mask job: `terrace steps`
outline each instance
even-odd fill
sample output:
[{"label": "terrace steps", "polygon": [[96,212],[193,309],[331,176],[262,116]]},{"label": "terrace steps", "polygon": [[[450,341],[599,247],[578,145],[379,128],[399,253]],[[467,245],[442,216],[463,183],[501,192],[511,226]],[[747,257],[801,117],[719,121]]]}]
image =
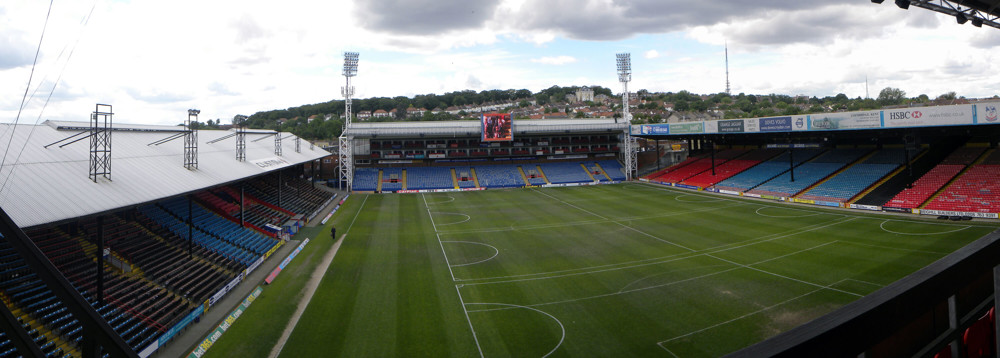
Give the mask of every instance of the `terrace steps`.
[{"label": "terrace steps", "polygon": [[41,323],[8,299],[3,300],[13,316],[21,318],[22,324],[28,324],[26,331],[36,330],[41,335],[45,336],[47,341],[55,342],[56,347],[74,356],[82,356],[75,346],[63,340],[59,334],[57,334]]},{"label": "terrace steps", "polygon": [[580,163],[581,168],[586,172],[589,178],[593,181],[597,181],[597,180],[590,171],[584,164],[585,163]]},{"label": "terrace steps", "polygon": [[377,186],[376,190],[377,192],[381,192],[382,188],[383,172],[381,169],[379,169],[378,174]]},{"label": "terrace steps", "polygon": [[987,158],[995,149],[993,150],[987,150],[980,154],[971,164],[967,165],[957,174],[920,205],[918,206],[919,210],[924,208],[938,197],[944,193],[960,178],[973,167]]},{"label": "terrace steps", "polygon": [[401,175],[401,186],[403,190],[407,190],[408,189],[407,182],[407,172],[409,172],[405,169],[401,170],[402,174]]},{"label": "terrace steps", "polygon": [[525,171],[524,173],[523,167],[519,166],[518,167],[518,172],[519,172],[523,182],[526,184],[524,185],[530,185],[530,182],[527,177]]},{"label": "terrace steps", "polygon": [[[474,183],[476,188],[480,188],[481,187],[480,184],[478,180],[478,176],[476,173],[475,168],[470,167],[470,172]],[[523,177],[523,173],[522,171],[522,175]]]},{"label": "terrace steps", "polygon": [[[901,165],[879,180],[847,201],[846,204],[853,204],[857,201],[863,198],[876,189],[899,174],[906,169],[906,165]],[[911,166],[930,151],[925,148],[914,157],[911,158],[909,163]]]},{"label": "terrace steps", "polygon": [[535,166],[538,171],[539,175],[545,180],[546,184],[551,184],[551,183],[542,169],[541,166],[535,165],[537,166]]},{"label": "terrace steps", "polygon": [[594,165],[601,171],[602,175],[610,181],[611,180],[612,180],[610,176],[609,176],[607,172],[599,163],[595,162]]},{"label": "terrace steps", "polygon": [[450,171],[452,180],[453,188],[455,189],[459,189],[458,181],[456,172],[454,168],[451,168]]},{"label": "terrace steps", "polygon": [[874,150],[863,156],[857,160],[842,167],[836,171],[832,173],[826,177],[807,187],[795,195],[791,196],[794,198],[797,198],[813,189],[814,188],[830,180],[852,167],[860,163],[862,163],[869,158],[877,153],[878,151]]},{"label": "terrace steps", "polygon": [[[205,259],[199,255],[190,255],[189,259],[207,264],[207,265],[229,277],[235,277],[237,273],[229,269],[220,266],[210,260]],[[187,253],[184,250],[174,245],[169,241],[153,232],[144,226],[140,225],[138,226],[155,240],[163,244],[169,248],[183,253]]]}]

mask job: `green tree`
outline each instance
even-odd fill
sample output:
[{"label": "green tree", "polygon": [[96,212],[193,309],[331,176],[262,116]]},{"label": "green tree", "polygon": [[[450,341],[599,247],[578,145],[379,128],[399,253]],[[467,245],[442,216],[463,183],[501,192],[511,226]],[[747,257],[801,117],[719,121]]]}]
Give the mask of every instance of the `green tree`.
[{"label": "green tree", "polygon": [[674,103],[674,109],[677,111],[681,111],[681,112],[690,110],[690,104],[685,100],[679,100]]},{"label": "green tree", "polygon": [[952,91],[940,95],[935,99],[940,100],[954,100],[958,97],[957,96],[956,92]]},{"label": "green tree", "polygon": [[902,90],[897,88],[890,87],[886,87],[880,91],[877,101],[880,104],[884,106],[893,105],[897,105],[901,104],[906,97],[906,93]]}]

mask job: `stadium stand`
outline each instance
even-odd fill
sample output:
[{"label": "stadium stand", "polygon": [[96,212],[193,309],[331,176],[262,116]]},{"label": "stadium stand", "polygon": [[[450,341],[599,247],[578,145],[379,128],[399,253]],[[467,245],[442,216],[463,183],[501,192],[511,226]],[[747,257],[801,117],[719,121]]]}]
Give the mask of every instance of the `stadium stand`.
[{"label": "stadium stand", "polygon": [[594,163],[601,167],[606,175],[613,181],[624,181],[626,178],[622,165],[616,160],[604,160]]},{"label": "stadium stand", "polygon": [[680,183],[704,188],[711,186],[748,169],[779,154],[783,150],[777,149],[759,149],[746,154],[738,158],[730,160],[716,167],[714,175],[711,169],[705,171]]},{"label": "stadium stand", "polygon": [[[924,208],[934,210],[984,212],[995,212],[1000,209],[1000,201],[996,193],[992,193],[998,182],[996,178],[996,164],[1000,158],[995,150],[978,165],[966,167],[983,154],[986,148],[982,147],[964,147],[956,150],[937,166],[914,183],[913,188],[902,192],[887,205],[909,208],[915,208],[929,200]],[[931,199],[933,195],[940,191],[939,195]],[[953,184],[945,187],[949,181]],[[967,170],[964,174],[960,174],[963,170]]]},{"label": "stadium stand", "polygon": [[353,181],[353,189],[356,191],[376,191],[378,187],[378,177],[379,169],[376,168],[360,167],[355,169]]},{"label": "stadium stand", "polygon": [[591,182],[593,181],[584,169],[579,162],[562,162],[560,163],[543,163],[538,165],[550,183],[555,184]]},{"label": "stadium stand", "polygon": [[[787,150],[771,159],[721,181],[714,186],[718,189],[729,190],[743,192],[750,190],[775,177],[788,171],[789,167],[789,154]],[[823,152],[821,149],[798,149],[793,155],[794,165],[799,165],[804,162],[809,160]]]},{"label": "stadium stand", "polygon": [[[905,160],[905,155],[902,148],[884,148],[862,162],[849,167],[835,176],[805,192],[798,198],[813,200],[820,200],[834,202],[846,202],[900,166]],[[917,153],[911,153],[910,158],[915,157]]]},{"label": "stadium stand", "polygon": [[763,195],[792,196],[798,193],[866,154],[873,150],[869,148],[840,148],[830,150],[809,162],[797,166],[794,171],[795,181],[791,180],[792,172],[786,172],[748,192]]},{"label": "stadium stand", "polygon": [[381,190],[390,192],[403,189],[403,170],[400,168],[382,168],[382,175]]},{"label": "stadium stand", "polygon": [[475,171],[480,187],[493,188],[499,188],[522,187],[525,185],[517,166],[511,165],[482,165],[473,167]]},{"label": "stadium stand", "polygon": [[457,167],[453,169],[455,173],[456,178],[455,179],[457,184],[459,188],[475,188],[476,186],[475,179],[471,167],[466,166],[464,167]]},{"label": "stadium stand", "polygon": [[[710,157],[703,157],[701,159],[679,167],[675,166],[669,171],[650,180],[669,183],[680,183],[689,178],[711,169],[714,160]],[[749,151],[745,149],[729,149],[720,151],[715,154],[714,163],[717,167],[731,159],[735,158]]]},{"label": "stadium stand", "polygon": [[902,208],[917,208],[950,181],[976,159],[986,149],[981,147],[961,147],[954,151],[937,165],[914,182],[910,188],[906,188],[891,199],[884,205]]},{"label": "stadium stand", "polygon": [[528,184],[533,185],[539,186],[548,184],[545,177],[544,178],[544,173],[540,171],[536,165],[524,165],[520,167],[523,172]]},{"label": "stadium stand", "polygon": [[949,211],[972,212],[995,213],[1000,212],[1000,165],[992,164],[979,164],[971,167],[957,178],[935,198],[925,205],[924,209]]},{"label": "stadium stand", "polygon": [[452,189],[455,187],[452,181],[451,168],[445,167],[411,167],[406,169],[407,189],[412,190]]},{"label": "stadium stand", "polygon": [[680,162],[666,168],[661,169],[650,174],[644,177],[648,179],[659,181],[658,178],[668,173],[685,167],[704,158],[706,155],[698,155],[696,156],[691,156],[684,160]]}]

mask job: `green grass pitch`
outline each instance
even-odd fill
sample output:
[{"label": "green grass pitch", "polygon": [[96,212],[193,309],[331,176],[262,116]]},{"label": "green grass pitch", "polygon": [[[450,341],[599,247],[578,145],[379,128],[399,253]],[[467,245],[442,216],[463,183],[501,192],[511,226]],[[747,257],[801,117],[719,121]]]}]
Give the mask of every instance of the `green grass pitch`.
[{"label": "green grass pitch", "polygon": [[[350,231],[313,298],[282,351],[281,357],[343,356],[468,357],[718,356],[740,349],[815,318],[897,280],[996,229],[997,223],[937,221],[909,216],[885,215],[743,199],[640,184],[624,184],[586,187],[498,190],[478,192],[390,195],[353,195],[334,219],[339,232]],[[332,243],[324,228],[315,231],[316,241],[277,280],[209,352],[209,356],[266,356],[279,337],[313,268]]]}]

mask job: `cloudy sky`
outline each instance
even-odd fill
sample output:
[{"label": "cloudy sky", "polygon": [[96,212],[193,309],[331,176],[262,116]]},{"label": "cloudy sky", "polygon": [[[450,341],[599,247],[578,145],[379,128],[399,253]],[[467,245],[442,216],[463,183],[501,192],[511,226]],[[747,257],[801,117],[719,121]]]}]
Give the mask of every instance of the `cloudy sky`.
[{"label": "cloudy sky", "polygon": [[28,98],[19,117],[22,123],[48,120],[86,120],[95,103],[114,104],[117,123],[175,124],[184,121],[188,107],[202,109],[202,121],[340,98],[342,52],[360,51],[356,98],[437,93],[467,89],[527,89],[535,91],[554,85],[600,85],[620,91],[615,71],[614,53],[631,52],[634,74],[630,90],[720,92],[725,89],[724,44],[728,42],[733,93],[864,96],[866,75],[872,97],[886,86],[902,88],[910,97],[925,93],[932,97],[952,90],[967,98],[1000,95],[1000,30],[956,24],[954,18],[916,8],[901,10],[888,1],[878,6],[867,0],[824,1],[816,0],[697,1],[665,0],[363,0],[202,1],[54,0],[43,36],[49,2],[36,0],[3,0],[0,4],[0,122],[13,122],[27,90]]}]

